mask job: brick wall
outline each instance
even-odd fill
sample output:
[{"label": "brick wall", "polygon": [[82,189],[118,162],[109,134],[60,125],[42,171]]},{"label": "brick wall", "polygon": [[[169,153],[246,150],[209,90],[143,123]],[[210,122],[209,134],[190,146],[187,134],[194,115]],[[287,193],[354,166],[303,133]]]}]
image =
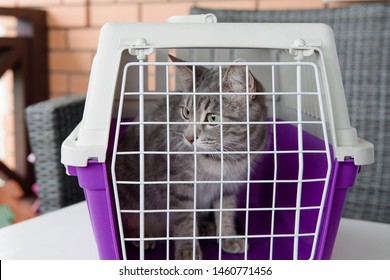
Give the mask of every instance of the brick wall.
[{"label": "brick wall", "polygon": [[[1,0],[0,6],[17,7],[31,7],[45,9],[48,13],[49,37],[49,70],[50,96],[54,97],[72,94],[80,94],[86,92],[91,62],[97,45],[99,30],[104,23],[110,21],[145,21],[154,22],[165,21],[169,16],[188,14],[190,7],[194,6],[214,8],[237,9],[283,9],[320,8],[324,6],[322,0],[243,0],[239,1],[227,0]],[[12,34],[12,19],[2,19],[0,23],[6,25],[8,32]]]}]

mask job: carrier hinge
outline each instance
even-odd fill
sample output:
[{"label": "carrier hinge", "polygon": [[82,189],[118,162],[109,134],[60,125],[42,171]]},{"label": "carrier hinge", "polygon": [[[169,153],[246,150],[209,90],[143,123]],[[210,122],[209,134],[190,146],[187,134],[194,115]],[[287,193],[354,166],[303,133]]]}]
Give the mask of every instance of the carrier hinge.
[{"label": "carrier hinge", "polygon": [[147,55],[149,55],[153,53],[154,49],[150,46],[145,38],[140,38],[136,40],[135,44],[131,45],[131,46],[129,49],[129,53],[132,55],[137,56],[137,59],[140,60],[145,60]]},{"label": "carrier hinge", "polygon": [[289,49],[289,53],[293,56],[294,56],[294,60],[299,61],[301,61],[306,57],[313,55],[314,51],[314,47],[317,47],[321,45],[321,43],[306,44],[306,42],[302,39],[296,39],[290,47]]}]

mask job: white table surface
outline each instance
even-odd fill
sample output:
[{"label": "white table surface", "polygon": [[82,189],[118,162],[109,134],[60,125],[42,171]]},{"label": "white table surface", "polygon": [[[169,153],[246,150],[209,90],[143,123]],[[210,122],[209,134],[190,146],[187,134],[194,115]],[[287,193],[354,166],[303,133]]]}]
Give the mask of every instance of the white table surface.
[{"label": "white table surface", "polygon": [[[91,260],[98,259],[98,254],[92,231],[91,223],[89,217],[86,203],[82,202],[29,220],[18,224],[13,225],[0,229],[0,259],[41,259],[45,260],[52,259],[87,259]],[[381,259],[390,260],[390,224],[383,224],[342,218],[333,253],[333,259]]]}]

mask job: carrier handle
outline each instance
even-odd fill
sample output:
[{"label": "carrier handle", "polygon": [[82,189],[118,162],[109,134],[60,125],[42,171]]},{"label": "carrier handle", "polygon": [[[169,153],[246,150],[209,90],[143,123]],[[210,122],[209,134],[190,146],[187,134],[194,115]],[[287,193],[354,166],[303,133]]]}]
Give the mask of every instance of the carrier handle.
[{"label": "carrier handle", "polygon": [[210,13],[206,14],[193,15],[179,16],[173,16],[168,19],[168,22],[171,23],[217,23],[217,18],[214,14]]}]

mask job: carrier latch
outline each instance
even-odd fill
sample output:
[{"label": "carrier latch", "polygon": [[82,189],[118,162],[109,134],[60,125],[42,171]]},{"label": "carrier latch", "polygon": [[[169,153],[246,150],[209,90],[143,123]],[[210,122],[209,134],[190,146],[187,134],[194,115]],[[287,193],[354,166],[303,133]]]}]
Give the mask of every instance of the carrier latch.
[{"label": "carrier latch", "polygon": [[154,49],[150,46],[145,38],[140,38],[136,40],[135,44],[131,45],[131,46],[129,49],[129,54],[137,56],[138,61],[139,60],[145,60],[147,55],[149,55],[153,53]]},{"label": "carrier latch", "polygon": [[[294,56],[294,60],[299,61],[301,61],[306,57],[313,55],[314,51],[314,47],[313,44],[307,45],[305,41],[302,39],[296,39],[290,47],[289,49],[289,53],[293,56]],[[316,46],[321,44],[317,42]]]}]

